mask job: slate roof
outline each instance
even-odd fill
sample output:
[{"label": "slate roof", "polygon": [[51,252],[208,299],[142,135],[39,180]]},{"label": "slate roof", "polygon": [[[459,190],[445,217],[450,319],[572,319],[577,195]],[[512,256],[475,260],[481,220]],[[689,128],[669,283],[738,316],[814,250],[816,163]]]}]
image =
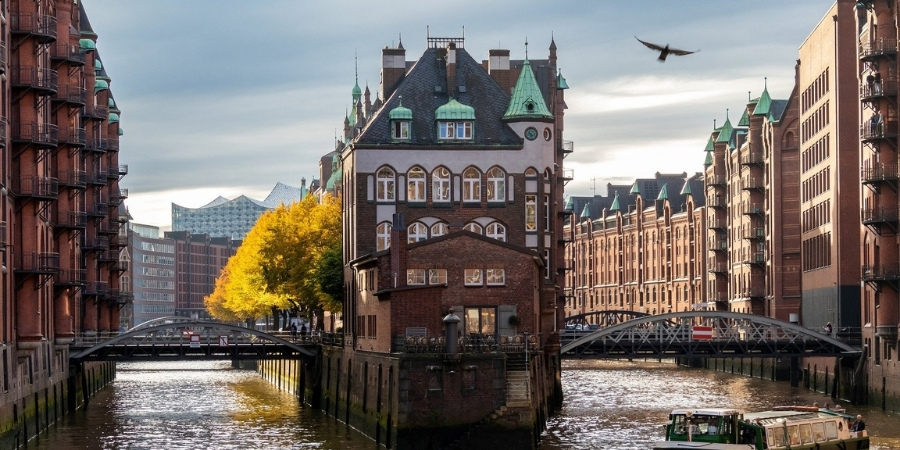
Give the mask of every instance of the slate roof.
[{"label": "slate roof", "polygon": [[[456,85],[465,87],[464,91],[454,86],[452,90],[457,93],[453,96],[458,102],[475,108],[474,136],[472,140],[438,141],[435,111],[452,100],[448,90],[446,65],[441,55],[444,49],[428,48],[415,63],[391,95],[369,121],[355,141],[358,147],[376,146],[387,144],[402,146],[476,146],[480,147],[501,146],[521,147],[524,141],[502,119],[510,101],[510,94],[504,91],[490,76],[483,67],[470,56],[464,48],[456,48]],[[403,106],[412,110],[411,136],[409,140],[393,144],[390,126],[389,112],[400,105],[400,95],[403,99]]]},{"label": "slate roof", "polygon": [[570,209],[578,216],[576,220],[580,222],[589,216],[591,220],[602,219],[604,210],[608,210],[607,216],[611,217],[615,215],[612,210],[613,204],[617,202],[621,212],[627,214],[634,209],[636,202],[636,194],[632,193],[635,188],[641,192],[645,207],[652,208],[663,190],[675,213],[682,212],[681,206],[686,203],[687,195],[691,194],[696,208],[705,205],[704,184],[701,173],[696,173],[688,177],[684,174],[663,174],[657,173],[655,178],[636,179],[634,183],[627,185],[607,184],[607,195],[596,195],[592,197],[576,196],[569,196],[566,200],[566,209]]}]

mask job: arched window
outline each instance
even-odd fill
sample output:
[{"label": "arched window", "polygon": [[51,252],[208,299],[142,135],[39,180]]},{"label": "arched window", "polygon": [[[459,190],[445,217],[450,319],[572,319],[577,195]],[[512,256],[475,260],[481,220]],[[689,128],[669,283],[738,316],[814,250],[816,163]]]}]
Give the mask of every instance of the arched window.
[{"label": "arched window", "polygon": [[419,222],[413,222],[408,228],[407,237],[408,235],[408,243],[413,243],[427,239],[427,227],[423,224]]},{"label": "arched window", "polygon": [[376,230],[376,234],[377,238],[376,247],[377,251],[385,250],[390,247],[390,238],[391,226],[390,222],[382,222],[377,226]]},{"label": "arched window", "polygon": [[537,173],[535,169],[531,168],[527,168],[524,174],[526,176],[524,177],[530,178],[534,177],[535,178],[537,177]]},{"label": "arched window", "polygon": [[412,202],[424,202],[426,199],[425,195],[426,177],[425,171],[419,167],[415,167],[410,169],[407,175],[408,180],[407,183],[408,186],[407,191],[407,201]]},{"label": "arched window", "polygon": [[479,234],[483,234],[483,230],[482,226],[477,223],[473,222],[470,222],[464,226],[464,230]]},{"label": "arched window", "polygon": [[432,180],[433,184],[432,191],[432,200],[435,202],[450,202],[451,198],[450,196],[451,174],[447,168],[439,167],[432,172]]},{"label": "arched window", "polygon": [[431,226],[431,237],[435,237],[445,235],[449,232],[447,224],[442,222],[438,222]]},{"label": "arched window", "polygon": [[394,171],[387,167],[382,167],[377,173],[377,201],[394,201],[395,197],[395,176]]},{"label": "arched window", "polygon": [[492,238],[505,242],[506,242],[506,230],[505,226],[497,222],[493,222],[486,227],[485,235]]},{"label": "arched window", "polygon": [[487,176],[487,198],[489,202],[500,202],[505,201],[505,172],[496,166],[488,171]]},{"label": "arched window", "polygon": [[480,183],[481,181],[481,174],[477,169],[470,167],[463,172],[463,202],[478,202],[482,199],[480,197],[481,189]]}]

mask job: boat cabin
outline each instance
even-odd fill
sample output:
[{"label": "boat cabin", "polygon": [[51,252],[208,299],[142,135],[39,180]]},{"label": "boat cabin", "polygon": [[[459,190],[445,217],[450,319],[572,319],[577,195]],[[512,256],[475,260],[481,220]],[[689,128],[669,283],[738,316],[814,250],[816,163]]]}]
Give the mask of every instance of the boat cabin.
[{"label": "boat cabin", "polygon": [[667,441],[706,442],[713,443],[737,443],[736,434],[737,427],[743,419],[743,411],[729,408],[706,408],[702,409],[678,409],[669,414],[670,423],[667,425],[666,434]]}]

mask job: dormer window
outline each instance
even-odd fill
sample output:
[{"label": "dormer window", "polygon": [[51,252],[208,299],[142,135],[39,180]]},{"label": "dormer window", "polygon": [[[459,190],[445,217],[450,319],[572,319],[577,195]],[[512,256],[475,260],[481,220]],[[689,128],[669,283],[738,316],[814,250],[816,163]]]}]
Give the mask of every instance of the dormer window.
[{"label": "dormer window", "polygon": [[391,124],[391,134],[393,140],[410,140],[410,133],[412,117],[412,111],[408,108],[402,106],[402,95],[399,98],[399,105],[390,111],[389,116]]},{"label": "dormer window", "polygon": [[455,139],[462,140],[468,140],[472,139],[472,133],[473,123],[470,121],[441,121],[439,124],[439,139],[446,140],[451,140]]},{"label": "dormer window", "polygon": [[410,125],[410,121],[404,120],[393,120],[392,123],[392,138],[395,140],[409,140],[410,137],[409,132]]}]

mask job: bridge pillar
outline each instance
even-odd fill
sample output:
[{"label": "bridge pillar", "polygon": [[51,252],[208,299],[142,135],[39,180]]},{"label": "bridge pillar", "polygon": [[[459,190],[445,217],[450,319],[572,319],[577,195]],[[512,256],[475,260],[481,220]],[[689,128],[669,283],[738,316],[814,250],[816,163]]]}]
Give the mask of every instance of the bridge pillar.
[{"label": "bridge pillar", "polygon": [[798,357],[790,357],[790,387],[798,387],[799,383],[800,365]]}]

